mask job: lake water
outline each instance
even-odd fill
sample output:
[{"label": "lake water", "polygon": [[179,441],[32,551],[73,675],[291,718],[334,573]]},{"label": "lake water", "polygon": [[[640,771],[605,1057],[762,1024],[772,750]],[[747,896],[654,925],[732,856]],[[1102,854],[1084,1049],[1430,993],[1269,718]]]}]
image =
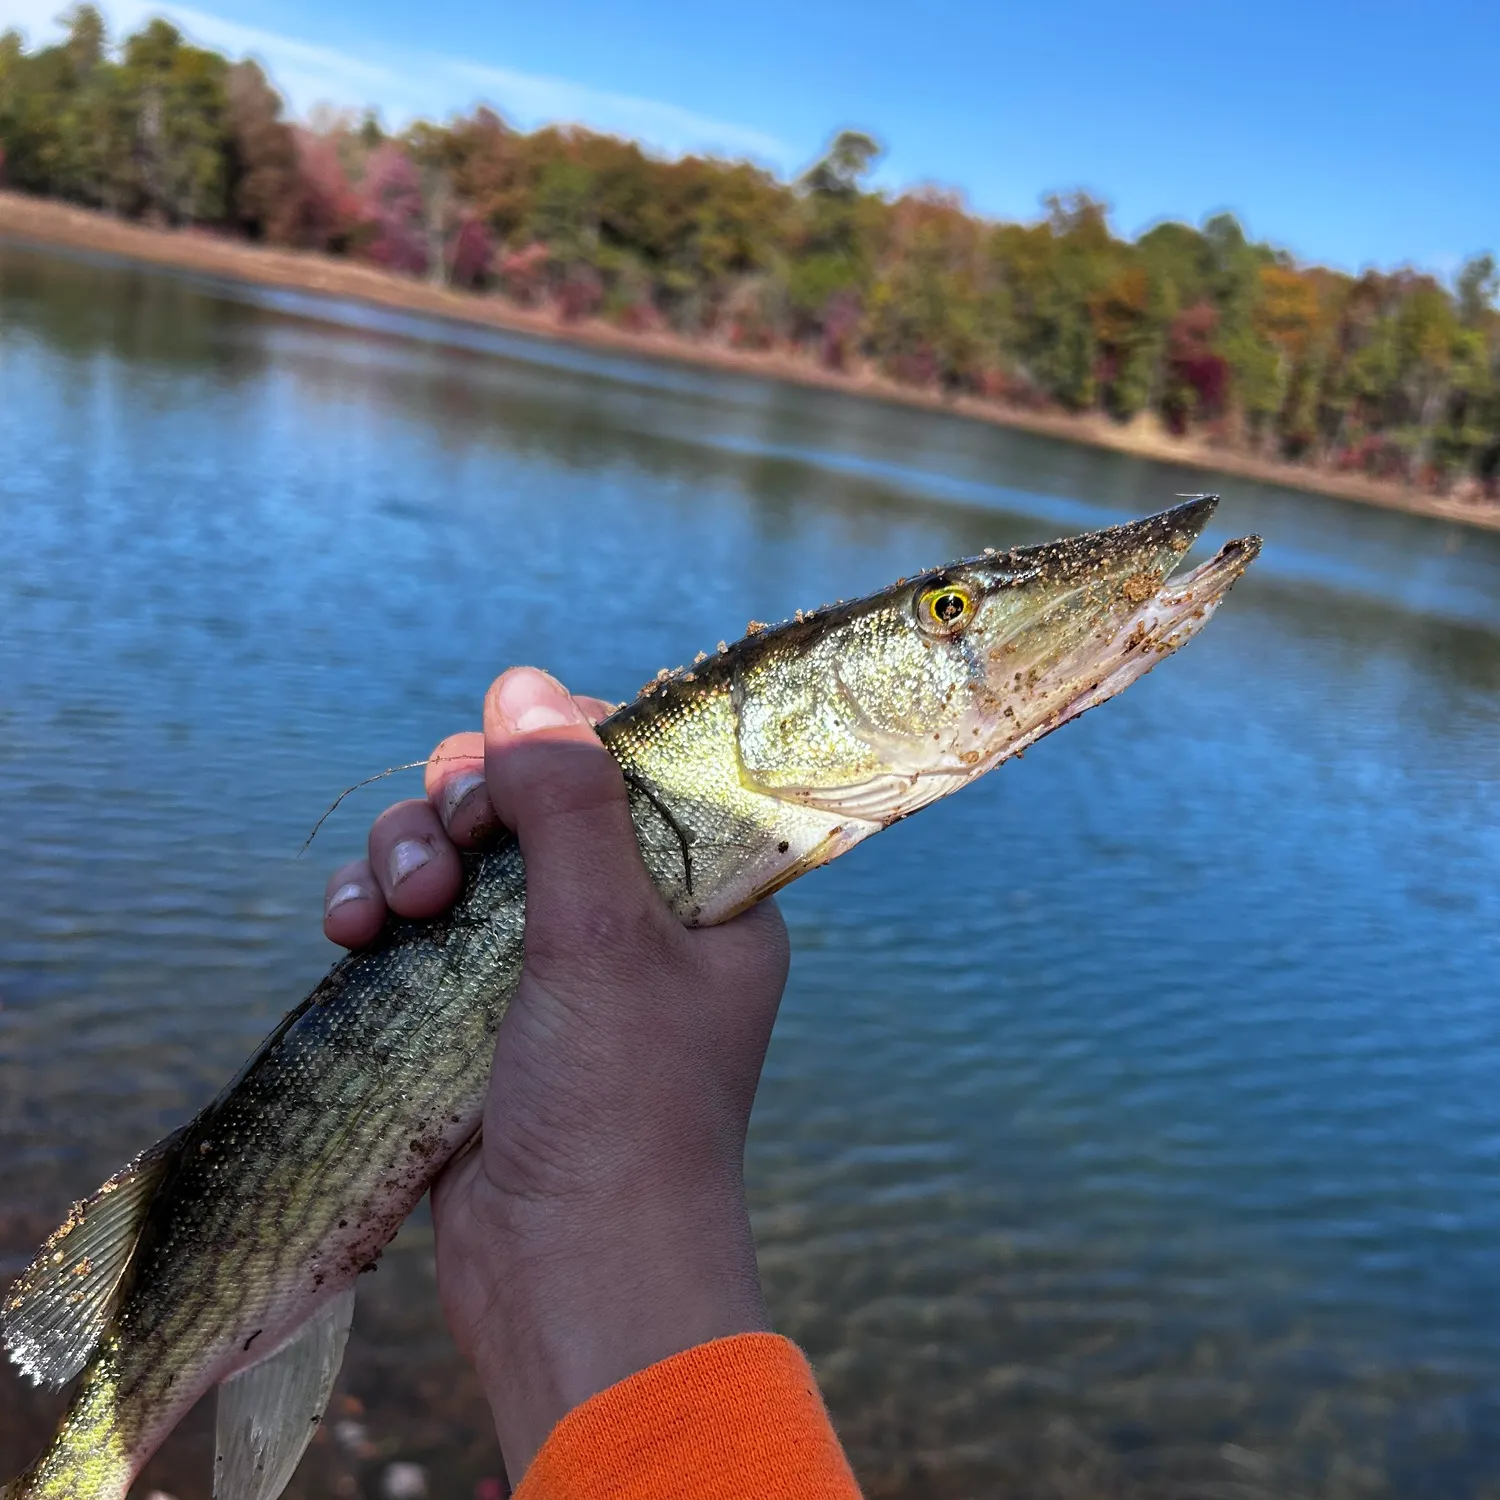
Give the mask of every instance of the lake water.
[{"label": "lake water", "polygon": [[[871,1497],[1495,1497],[1500,1484],[1500,537],[1225,478],[1214,538],[1256,529],[1267,551],[1202,639],[1124,696],[1001,772],[786,892],[795,967],[752,1128],[748,1169],[763,1272],[778,1325],[806,1347]],[[476,721],[482,689],[504,664],[538,661],[578,688],[614,696],[741,629],[955,556],[1159,510],[1203,475],[882,404],[11,248],[0,259],[0,1284],[80,1193],[206,1101],[333,957],[318,931],[321,881],[413,774],[352,798],[300,863],[298,845],[337,790]],[[427,1223],[419,1214],[366,1282],[333,1416],[290,1493],[371,1496],[393,1458],[426,1466],[436,1495],[466,1500],[499,1463],[487,1415],[437,1316]],[[0,1477],[29,1460],[59,1404],[0,1374]],[[200,1409],[143,1477],[187,1500],[208,1494],[210,1412]]]}]

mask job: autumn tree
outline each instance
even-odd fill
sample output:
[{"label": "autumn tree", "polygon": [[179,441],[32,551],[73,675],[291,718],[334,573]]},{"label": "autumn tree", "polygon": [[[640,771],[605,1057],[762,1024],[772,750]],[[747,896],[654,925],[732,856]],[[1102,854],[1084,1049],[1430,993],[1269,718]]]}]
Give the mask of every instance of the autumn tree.
[{"label": "autumn tree", "polygon": [[[787,296],[800,336],[819,333],[831,313],[844,323],[863,300],[886,216],[885,205],[861,187],[881,151],[872,137],[852,130],[838,134],[825,155],[800,180],[801,211],[796,217],[787,276]],[[848,338],[841,333],[840,351]]]},{"label": "autumn tree", "polygon": [[348,253],[358,241],[363,205],[348,173],[338,139],[329,132],[319,133],[305,129],[294,129],[298,176],[297,213],[294,230],[296,244],[332,253]]},{"label": "autumn tree", "polygon": [[407,153],[393,142],[385,141],[370,153],[360,187],[361,218],[367,232],[364,244],[365,254],[376,264],[394,270],[419,275],[427,271],[429,259],[427,217],[419,171]]},{"label": "autumn tree", "polygon": [[146,213],[170,223],[221,221],[227,214],[231,141],[228,92],[229,65],[221,55],[186,44],[177,29],[159,18],[125,41],[122,79],[135,119],[135,147],[140,166],[139,186]]},{"label": "autumn tree", "polygon": [[238,223],[249,236],[276,244],[290,244],[296,240],[301,213],[299,167],[296,138],[291,127],[282,119],[282,102],[254,60],[234,64],[227,77],[228,119],[231,139],[230,174],[233,210]]}]

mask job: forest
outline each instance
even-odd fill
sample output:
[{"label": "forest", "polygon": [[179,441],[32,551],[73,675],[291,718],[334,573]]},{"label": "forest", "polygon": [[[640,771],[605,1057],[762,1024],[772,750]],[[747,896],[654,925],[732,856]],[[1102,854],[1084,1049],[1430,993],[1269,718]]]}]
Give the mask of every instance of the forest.
[{"label": "forest", "polygon": [[1287,251],[1250,239],[1233,215],[1157,224],[1132,241],[1113,233],[1106,205],[1079,191],[1047,198],[1035,223],[995,222],[968,212],[959,193],[925,186],[891,195],[866,186],[881,149],[871,136],[844,131],[805,175],[788,182],[752,163],[693,156],[663,160],[630,141],[572,126],[517,131],[492,109],[388,134],[374,112],[293,119],[259,65],[195,47],[162,19],[112,45],[98,11],[80,5],[58,44],[30,49],[17,31],[0,34],[0,185],[134,219],[361,260],[406,275],[552,312],[563,323],[602,317],[629,331],[666,331],[732,348],[796,352],[834,370],[873,370],[902,383],[1028,409],[1102,414],[1119,423],[1150,422],[1241,451],[1477,500],[1500,494],[1500,326],[1495,258],[1476,256],[1449,283],[1413,268],[1351,274],[1298,263]]}]

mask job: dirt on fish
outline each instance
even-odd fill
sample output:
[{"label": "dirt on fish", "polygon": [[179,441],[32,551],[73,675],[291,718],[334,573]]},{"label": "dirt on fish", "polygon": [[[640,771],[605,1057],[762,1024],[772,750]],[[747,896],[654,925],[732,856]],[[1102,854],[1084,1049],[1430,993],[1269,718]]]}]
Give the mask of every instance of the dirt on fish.
[{"label": "dirt on fish", "polygon": [[1122,596],[1132,604],[1138,605],[1153,597],[1160,588],[1163,580],[1159,572],[1141,571],[1128,578],[1121,587]]}]

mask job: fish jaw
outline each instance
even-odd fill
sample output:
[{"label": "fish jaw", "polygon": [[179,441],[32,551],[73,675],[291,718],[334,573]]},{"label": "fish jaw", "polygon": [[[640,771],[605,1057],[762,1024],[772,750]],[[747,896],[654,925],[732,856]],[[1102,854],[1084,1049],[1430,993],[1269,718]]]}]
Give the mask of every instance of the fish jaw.
[{"label": "fish jaw", "polygon": [[970,566],[985,590],[966,640],[977,668],[968,710],[932,772],[982,774],[1065,722],[1122,691],[1159,660],[1190,640],[1259,551],[1259,537],[1230,542],[1210,563],[1179,579],[1174,573],[1217,506],[1217,497],[1203,494],[1165,512],[1100,532],[1009,553],[990,566]]},{"label": "fish jaw", "polygon": [[1011,739],[1001,741],[971,774],[978,775],[1017,755],[1054,730],[1120,693],[1197,635],[1217,611],[1233,585],[1260,553],[1262,538],[1251,536],[1228,542],[1214,557],[1180,578],[1166,582],[1089,651],[1088,671],[1079,673],[1076,690]]}]

